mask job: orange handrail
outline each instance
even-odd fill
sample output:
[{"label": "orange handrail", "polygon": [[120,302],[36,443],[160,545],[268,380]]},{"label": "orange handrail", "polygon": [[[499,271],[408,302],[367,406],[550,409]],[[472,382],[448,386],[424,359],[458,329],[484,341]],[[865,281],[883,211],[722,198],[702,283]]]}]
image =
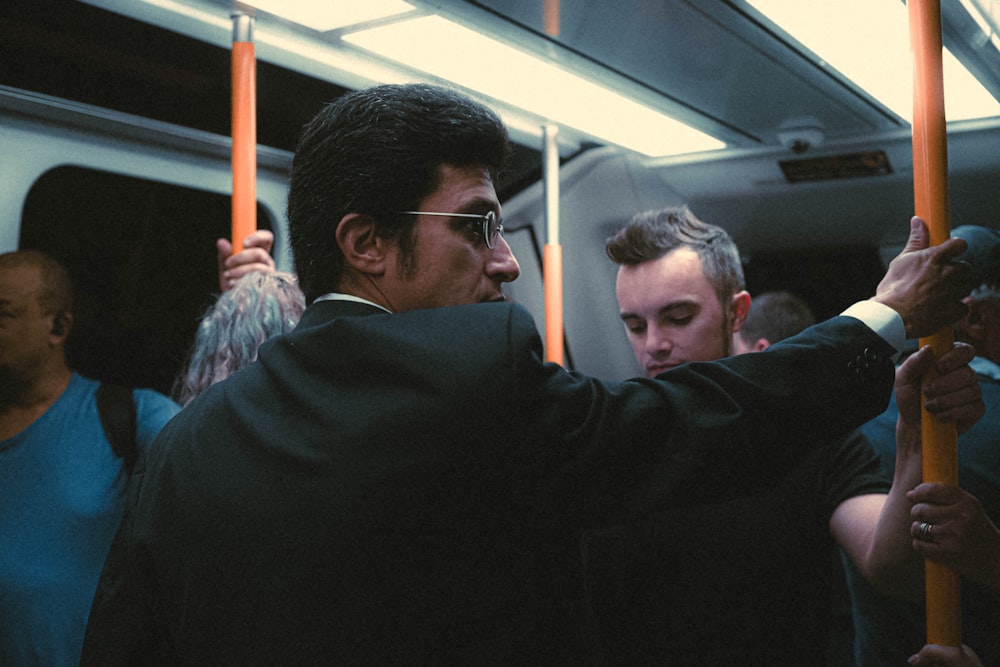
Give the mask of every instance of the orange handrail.
[{"label": "orange handrail", "polygon": [[234,38],[231,57],[232,77],[232,174],[233,182],[232,205],[232,228],[231,239],[234,253],[241,250],[244,239],[256,229],[256,83],[255,50],[250,34],[250,17],[238,14],[233,17],[234,23]]},{"label": "orange handrail", "polygon": [[559,0],[544,0],[544,16],[543,20],[545,33],[552,36],[558,36],[560,31],[559,4]]},{"label": "orange handrail", "polygon": [[[908,0],[911,41],[914,61],[914,99],[913,146],[915,213],[927,223],[932,245],[940,244],[950,236],[947,169],[947,143],[943,85],[941,15],[940,0]],[[929,643],[953,646],[961,646],[960,584],[958,575],[948,567],[928,560],[925,565],[927,639]],[[957,433],[953,424],[943,423],[924,410],[922,414],[923,456],[923,480],[957,485]],[[952,347],[954,339],[953,329],[948,327],[920,341],[921,345],[931,344],[937,357]]]},{"label": "orange handrail", "polygon": [[558,244],[546,244],[543,249],[543,278],[545,293],[545,340],[546,360],[564,366],[563,302],[562,275],[562,247]]},{"label": "orange handrail", "polygon": [[543,126],[543,161],[545,201],[546,241],[543,251],[543,274],[545,317],[545,340],[546,360],[564,366],[565,347],[563,301],[562,248],[560,244],[559,203],[560,199],[559,166],[559,156],[557,140],[558,128],[550,123]]}]

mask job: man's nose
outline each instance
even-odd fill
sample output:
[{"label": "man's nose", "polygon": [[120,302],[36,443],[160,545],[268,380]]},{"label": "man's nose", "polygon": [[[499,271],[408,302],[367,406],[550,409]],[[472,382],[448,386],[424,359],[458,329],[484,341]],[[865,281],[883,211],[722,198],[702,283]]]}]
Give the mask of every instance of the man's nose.
[{"label": "man's nose", "polygon": [[490,277],[499,279],[502,282],[512,282],[518,278],[520,274],[520,269],[519,264],[510,247],[503,236],[498,235],[497,240],[491,253],[487,266],[487,272]]},{"label": "man's nose", "polygon": [[672,349],[673,345],[670,337],[657,327],[648,327],[646,339],[646,350],[649,355],[655,357],[662,356],[663,353],[669,353]]}]

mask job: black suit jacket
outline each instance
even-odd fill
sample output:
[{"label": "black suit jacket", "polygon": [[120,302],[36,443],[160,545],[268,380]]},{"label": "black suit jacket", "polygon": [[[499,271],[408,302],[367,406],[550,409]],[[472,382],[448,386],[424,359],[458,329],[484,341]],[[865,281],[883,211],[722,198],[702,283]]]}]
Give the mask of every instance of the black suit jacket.
[{"label": "black suit jacket", "polygon": [[321,302],[309,308],[295,331],[265,343],[257,362],[207,391],[169,424],[136,472],[125,519],[109,555],[89,622],[83,665],[186,664],[557,664],[584,659],[577,612],[581,529],[634,519],[652,511],[732,498],[781,474],[814,443],[857,426],[884,410],[892,382],[891,348],[859,321],[840,316],[763,353],[680,367],[658,378],[606,383],[543,362],[540,341],[530,314],[514,304],[487,304],[390,314],[356,302]]}]

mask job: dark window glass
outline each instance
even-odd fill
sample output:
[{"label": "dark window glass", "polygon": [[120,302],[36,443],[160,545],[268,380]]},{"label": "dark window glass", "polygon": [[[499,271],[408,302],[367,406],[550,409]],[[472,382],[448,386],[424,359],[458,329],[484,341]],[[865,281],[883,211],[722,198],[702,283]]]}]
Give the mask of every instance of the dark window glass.
[{"label": "dark window glass", "polygon": [[[167,394],[190,347],[197,322],[218,291],[214,239],[230,235],[231,200],[229,196],[77,167],[59,167],[44,174],[34,185],[24,204],[19,247],[43,250],[65,263],[73,277],[75,288],[75,325],[68,344],[69,364],[83,374],[97,379],[153,388]],[[258,204],[258,227],[272,229],[264,209]]]}]

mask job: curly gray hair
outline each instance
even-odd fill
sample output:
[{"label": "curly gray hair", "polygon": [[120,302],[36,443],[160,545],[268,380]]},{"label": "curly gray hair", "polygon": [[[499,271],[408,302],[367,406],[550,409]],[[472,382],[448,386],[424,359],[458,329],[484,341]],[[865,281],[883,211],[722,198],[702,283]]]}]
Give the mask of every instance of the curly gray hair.
[{"label": "curly gray hair", "polygon": [[175,400],[182,406],[186,405],[209,386],[224,379],[256,359],[259,346],[272,336],[290,331],[298,322],[305,308],[305,300],[294,275],[282,272],[254,272],[240,279],[232,288],[220,295],[215,303],[205,313],[198,327],[194,343],[182,373],[175,382],[172,392]]}]

